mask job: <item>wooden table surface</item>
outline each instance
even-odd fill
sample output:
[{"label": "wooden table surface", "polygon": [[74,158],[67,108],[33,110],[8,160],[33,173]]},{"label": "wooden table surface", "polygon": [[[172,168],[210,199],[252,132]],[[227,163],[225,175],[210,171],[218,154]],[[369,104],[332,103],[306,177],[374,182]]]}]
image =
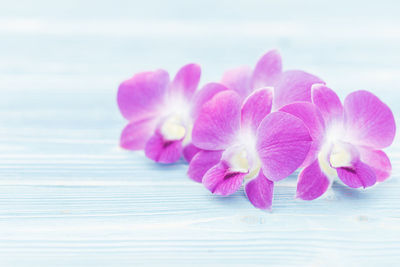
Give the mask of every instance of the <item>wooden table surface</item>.
[{"label": "wooden table surface", "polygon": [[119,135],[125,123],[116,106],[116,94],[118,83],[139,71],[165,68],[173,75],[181,65],[197,61],[203,68],[201,84],[219,80],[225,69],[245,64],[253,65],[262,54],[272,48],[281,50],[285,69],[301,68],[319,75],[343,98],[351,91],[359,89],[371,90],[392,107],[397,121],[400,109],[400,6],[397,1],[264,1],[93,1],[38,1],[2,1],[0,15],[0,266],[123,266],[160,265],[197,266],[209,265],[314,266],[400,266],[400,145],[397,137],[392,147],[386,150],[392,160],[393,174],[388,181],[367,190],[351,190],[336,183],[326,198],[310,202],[295,200],[296,174],[276,184],[272,213],[257,210],[248,202],[242,190],[229,197],[212,196],[202,185],[190,181],[186,176],[187,165],[183,162],[166,166],[156,164],[145,158],[142,152],[129,152],[118,147]]}]

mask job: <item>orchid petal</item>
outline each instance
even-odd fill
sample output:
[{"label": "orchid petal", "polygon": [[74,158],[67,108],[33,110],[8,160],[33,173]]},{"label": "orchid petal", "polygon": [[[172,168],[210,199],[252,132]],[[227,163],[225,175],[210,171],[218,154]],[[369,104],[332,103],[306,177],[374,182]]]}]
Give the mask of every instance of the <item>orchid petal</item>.
[{"label": "orchid petal", "polygon": [[312,102],[318,107],[324,118],[327,123],[337,120],[342,120],[343,116],[343,106],[339,98],[335,92],[331,89],[322,84],[314,84],[312,87]]},{"label": "orchid petal", "polygon": [[315,160],[312,164],[303,169],[299,175],[299,180],[298,178],[296,197],[305,200],[313,200],[319,197],[324,194],[329,187],[331,183],[329,179],[321,169],[318,160]]},{"label": "orchid petal", "polygon": [[248,66],[243,66],[238,68],[229,70],[225,72],[222,78],[221,83],[230,89],[235,91],[243,98],[247,97],[251,92],[253,88],[251,87],[251,83],[252,69]]},{"label": "orchid petal", "polygon": [[117,101],[121,112],[124,117],[130,121],[139,121],[151,118],[157,115],[160,107],[163,103],[169,81],[169,76],[167,72],[163,70],[159,70],[151,72],[145,72],[139,73],[132,77],[132,78],[121,83],[118,90]]},{"label": "orchid petal", "polygon": [[275,85],[273,110],[276,110],[280,108],[285,105],[289,104],[296,101],[304,101],[311,102],[311,86],[316,83],[323,83],[323,81],[317,77],[309,73],[298,70],[284,71]]},{"label": "orchid petal", "polygon": [[249,200],[256,208],[263,209],[270,209],[272,204],[273,193],[274,183],[266,178],[261,170],[257,177],[251,180],[246,184],[245,189],[246,194]]},{"label": "orchid petal", "polygon": [[325,128],[325,124],[322,116],[320,112],[317,107],[313,104],[308,102],[297,102],[285,106],[280,109],[280,111],[284,111],[297,117],[302,120],[305,125],[307,126],[313,141],[306,159],[301,166],[307,166],[311,164],[317,157],[324,135]]},{"label": "orchid petal", "polygon": [[199,65],[195,64],[187,64],[180,69],[176,75],[170,87],[171,93],[176,96],[177,95],[182,95],[186,97],[186,99],[191,99],[194,93],[197,88],[200,78],[201,74],[201,69]]},{"label": "orchid petal", "polygon": [[304,161],[309,151],[311,145],[312,139],[306,126],[300,119],[288,113],[277,111],[266,116],[261,123],[257,133],[257,140],[256,147],[259,154],[264,175],[273,181],[277,181],[287,177],[297,169]]},{"label": "orchid petal", "polygon": [[263,119],[270,113],[272,105],[273,92],[271,88],[263,88],[265,89],[260,89],[252,93],[245,101],[242,106],[241,111],[241,122],[242,128],[248,126],[255,132]]},{"label": "orchid petal", "polygon": [[202,150],[198,148],[191,143],[187,145],[183,148],[183,155],[184,159],[188,162],[190,162],[195,155]]},{"label": "orchid petal", "polygon": [[120,146],[126,149],[131,150],[140,150],[144,149],[147,141],[153,134],[155,130],[156,126],[156,122],[153,120],[143,120],[145,121],[132,122],[127,125],[123,130],[121,134],[120,141]]},{"label": "orchid petal", "polygon": [[223,91],[228,90],[228,88],[223,85],[219,83],[208,83],[200,90],[196,92],[193,99],[192,110],[192,116],[193,118],[197,118],[203,106],[206,102],[210,100],[217,94]]},{"label": "orchid petal", "polygon": [[345,118],[348,130],[351,131],[351,137],[357,145],[362,145],[380,149],[389,146],[393,141],[396,129],[393,114],[389,107],[371,93],[367,91],[357,91],[348,95],[345,100],[344,103]]},{"label": "orchid petal", "polygon": [[280,55],[277,50],[273,50],[268,52],[264,55],[261,58],[257,63],[253,72],[252,79],[252,88],[256,89],[267,86],[272,86],[279,77],[282,72],[282,60]]},{"label": "orchid petal", "polygon": [[359,148],[361,161],[370,166],[374,171],[376,175],[378,183],[379,182],[381,182],[385,180],[390,176],[392,168],[390,160],[387,155],[383,151],[379,150],[374,150],[367,148]]},{"label": "orchid petal", "polygon": [[337,172],[338,176],[343,183],[352,188],[357,188],[361,187],[365,188],[374,185],[376,182],[376,177],[375,173],[371,167],[364,163],[359,160],[355,162],[351,167],[345,167],[337,168]]},{"label": "orchid petal", "polygon": [[204,105],[200,114],[195,122],[192,134],[192,140],[194,145],[205,150],[222,150],[228,147],[232,143],[236,136],[236,132],[240,129],[240,105],[241,103],[240,98],[234,91],[228,90],[219,93]]},{"label": "orchid petal", "polygon": [[216,165],[207,171],[204,176],[202,182],[206,188],[214,194],[225,196],[230,195],[236,192],[240,187],[246,174],[241,172],[230,172],[228,164],[221,162]]},{"label": "orchid petal", "polygon": [[218,164],[220,160],[222,155],[222,151],[212,151],[202,150],[195,155],[194,156],[190,162],[188,170],[188,176],[193,180],[197,182],[202,182],[202,179],[205,173],[214,166]]},{"label": "orchid petal", "polygon": [[165,140],[159,132],[157,131],[148,141],[145,148],[145,153],[147,157],[157,162],[162,163],[172,163],[177,161],[180,159],[182,151],[182,140]]}]

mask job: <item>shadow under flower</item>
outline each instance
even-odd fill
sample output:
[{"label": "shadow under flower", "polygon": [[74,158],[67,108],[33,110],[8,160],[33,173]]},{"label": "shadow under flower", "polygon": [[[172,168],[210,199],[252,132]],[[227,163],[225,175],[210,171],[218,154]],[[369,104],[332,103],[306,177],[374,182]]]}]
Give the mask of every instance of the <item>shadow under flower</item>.
[{"label": "shadow under flower", "polygon": [[[338,182],[334,182],[332,188],[336,197],[339,199],[353,199],[355,200],[360,199],[364,199],[369,198],[368,194],[366,194],[366,190],[361,188],[361,189],[350,188],[347,186]],[[372,189],[366,189],[369,191]]]},{"label": "shadow under flower", "polygon": [[148,168],[150,168],[153,170],[160,170],[164,171],[173,170],[184,168],[187,168],[188,165],[186,161],[182,159],[181,159],[178,161],[173,163],[165,164],[155,162],[151,160],[147,160],[143,162],[143,165]]},{"label": "shadow under flower", "polygon": [[240,206],[244,206],[247,205],[247,198],[244,192],[243,188],[233,194],[226,196],[224,196],[214,195],[209,192],[208,193],[210,194],[209,197],[214,202],[216,202],[227,207],[234,207],[236,208]]}]

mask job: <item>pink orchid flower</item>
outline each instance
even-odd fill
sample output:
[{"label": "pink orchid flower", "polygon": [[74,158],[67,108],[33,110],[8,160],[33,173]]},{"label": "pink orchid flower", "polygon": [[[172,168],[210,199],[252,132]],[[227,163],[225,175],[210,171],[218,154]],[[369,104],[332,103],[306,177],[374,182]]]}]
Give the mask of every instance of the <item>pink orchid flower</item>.
[{"label": "pink orchid flower", "polygon": [[265,87],[272,87],[274,96],[272,110],[277,110],[287,104],[297,101],[311,101],[311,86],[316,83],[322,83],[324,82],[317,77],[301,70],[292,70],[282,71],[282,60],[278,51],[272,50],[262,56],[257,63],[254,69],[248,66],[244,66],[230,70],[224,73],[221,83],[235,91],[244,99],[255,90]]},{"label": "pink orchid flower", "polygon": [[313,143],[308,156],[303,164],[304,168],[299,175],[297,189],[297,197],[304,200],[313,200],[324,194],[331,185],[333,180],[337,178],[346,185],[352,188],[369,187],[388,178],[391,171],[391,164],[389,159],[382,149],[389,146],[393,141],[396,129],[393,115],[389,107],[368,91],[356,91],[347,96],[343,105],[334,91],[324,85],[313,85],[312,92],[312,103],[301,102],[293,103],[283,107],[281,111],[287,112],[302,119],[309,128]]},{"label": "pink orchid flower", "polygon": [[118,92],[117,100],[121,114],[130,122],[122,131],[120,142],[121,147],[131,150],[144,150],[147,157],[157,162],[164,163],[172,163],[177,161],[183,156],[188,162],[198,150],[191,142],[191,133],[194,119],[198,116],[201,106],[215,94],[227,88],[220,84],[212,83],[205,85],[203,89],[196,92],[201,73],[200,67],[194,63],[182,66],[171,83],[167,71],[160,70],[138,73],[128,80],[121,83]]},{"label": "pink orchid flower", "polygon": [[189,166],[189,176],[202,182],[212,193],[225,196],[236,192],[241,186],[244,180],[246,194],[253,205],[258,208],[267,209],[271,208],[274,181],[278,181],[288,176],[296,170],[304,160],[308,153],[312,140],[307,128],[301,120],[290,114],[278,111],[270,113],[272,106],[272,88],[264,88],[255,91],[242,103],[241,97],[234,91],[230,90],[218,93],[204,105],[194,125],[193,132],[193,144],[203,150],[196,154]]}]

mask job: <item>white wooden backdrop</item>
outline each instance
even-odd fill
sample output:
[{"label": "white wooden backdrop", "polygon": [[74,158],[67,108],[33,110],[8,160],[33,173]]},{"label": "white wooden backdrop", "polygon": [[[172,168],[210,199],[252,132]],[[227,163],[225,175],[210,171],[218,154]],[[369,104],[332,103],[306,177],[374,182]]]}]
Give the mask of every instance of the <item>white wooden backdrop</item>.
[{"label": "white wooden backdrop", "polygon": [[255,0],[227,1],[103,1],[0,0],[0,266],[55,266],[188,265],[337,266],[398,266],[400,261],[400,146],[398,140],[387,151],[392,160],[393,174],[391,179],[368,190],[351,190],[336,184],[327,198],[311,202],[294,200],[296,179],[295,175],[277,184],[272,212],[263,212],[252,207],[241,191],[227,198],[213,196],[199,184],[190,181],[185,174],[187,167],[183,162],[168,166],[160,166],[146,159],[141,152],[132,153],[118,148],[120,130],[125,124],[116,107],[116,92],[119,82],[139,71],[163,67],[174,74],[181,65],[196,61],[203,66],[202,84],[218,80],[225,69],[244,64],[254,64],[263,53],[272,48],[278,48],[282,53],[285,68],[302,68],[319,75],[343,97],[352,90],[369,89],[392,107],[397,120],[400,109],[400,6],[397,1],[259,1]]}]

